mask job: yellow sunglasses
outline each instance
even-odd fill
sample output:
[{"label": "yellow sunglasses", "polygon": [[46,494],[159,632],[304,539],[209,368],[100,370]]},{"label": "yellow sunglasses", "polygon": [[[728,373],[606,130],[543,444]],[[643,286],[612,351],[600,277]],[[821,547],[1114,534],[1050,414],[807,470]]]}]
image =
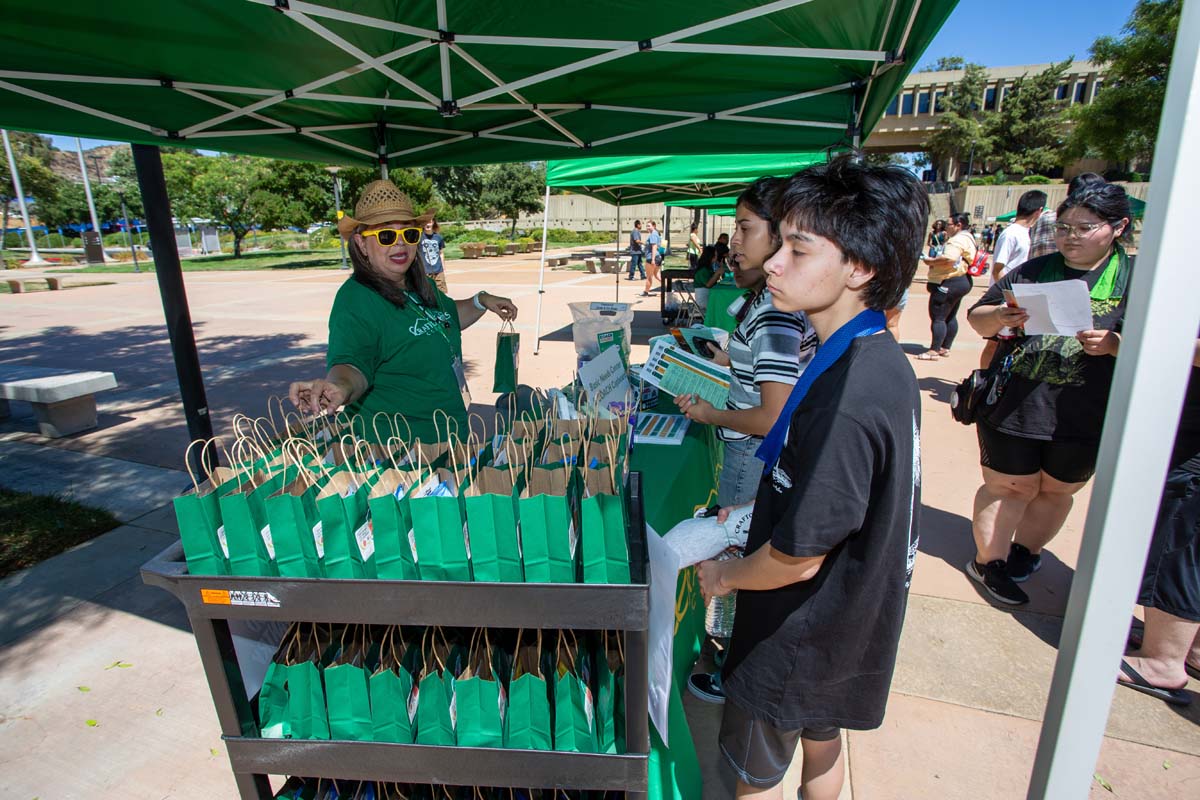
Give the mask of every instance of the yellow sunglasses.
[{"label": "yellow sunglasses", "polygon": [[363,231],[361,235],[375,237],[381,246],[391,246],[401,237],[407,245],[416,245],[420,240],[423,232],[421,228],[411,227],[407,228],[399,229],[387,228]]}]

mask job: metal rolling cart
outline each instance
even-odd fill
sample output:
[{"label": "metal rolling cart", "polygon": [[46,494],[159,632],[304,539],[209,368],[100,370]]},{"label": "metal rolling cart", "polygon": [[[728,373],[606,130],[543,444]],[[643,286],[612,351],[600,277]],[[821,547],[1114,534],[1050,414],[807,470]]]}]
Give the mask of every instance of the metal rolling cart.
[{"label": "metal rolling cart", "polygon": [[[631,471],[626,488],[632,584],[621,585],[395,581],[196,576],[188,574],[181,543],[174,544],[141,568],[144,583],[166,589],[184,604],[204,669],[241,799],[264,800],[274,797],[267,775],[439,784],[625,791],[629,800],[644,800],[647,794],[649,749],[648,670],[649,587],[641,475]],[[627,754],[598,754],[330,740],[261,739],[239,668],[228,623],[235,618],[292,622],[436,625],[467,627],[622,630],[626,657],[625,709]]]}]

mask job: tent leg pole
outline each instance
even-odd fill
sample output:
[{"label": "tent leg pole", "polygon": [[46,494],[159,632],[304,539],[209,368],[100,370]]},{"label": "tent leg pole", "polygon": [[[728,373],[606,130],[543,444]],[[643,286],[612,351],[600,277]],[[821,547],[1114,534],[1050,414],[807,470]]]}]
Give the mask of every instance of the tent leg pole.
[{"label": "tent leg pole", "polygon": [[1080,800],[1088,796],[1108,720],[1117,671],[1126,638],[1126,624],[1134,604],[1155,520],[1196,342],[1200,306],[1179,289],[1195,271],[1187,259],[1191,236],[1186,226],[1200,214],[1200,200],[1190,186],[1200,168],[1200,152],[1193,145],[1200,135],[1200,2],[1183,3],[1155,151],[1155,177],[1151,188],[1136,274],[1132,276],[1126,320],[1101,439],[1095,481],[1069,601],[1027,797],[1031,799]]},{"label": "tent leg pole", "polygon": [[[621,246],[621,238],[620,201],[618,200],[616,207],[616,251],[614,255],[614,260],[616,261],[617,267],[615,274],[615,297],[614,302],[619,302],[620,282],[621,269],[620,268],[619,258]],[[631,251],[630,256],[633,256]]]},{"label": "tent leg pole", "polygon": [[[176,242],[169,199],[165,183],[160,151],[157,146],[133,144],[132,150],[155,262],[155,272],[159,286],[188,429],[189,440],[212,439],[213,431]],[[208,455],[193,450],[194,468],[201,468],[201,458],[216,459],[216,454],[210,444]]]},{"label": "tent leg pole", "polygon": [[702,242],[706,245],[710,244],[708,237],[708,213],[706,209],[701,212],[702,214],[703,225],[702,230]]},{"label": "tent leg pole", "polygon": [[541,254],[539,271],[537,305],[535,329],[535,343],[534,356],[538,355],[540,348],[540,331],[544,290],[544,274],[546,258],[548,219],[549,187],[547,183],[544,198],[544,211]]}]

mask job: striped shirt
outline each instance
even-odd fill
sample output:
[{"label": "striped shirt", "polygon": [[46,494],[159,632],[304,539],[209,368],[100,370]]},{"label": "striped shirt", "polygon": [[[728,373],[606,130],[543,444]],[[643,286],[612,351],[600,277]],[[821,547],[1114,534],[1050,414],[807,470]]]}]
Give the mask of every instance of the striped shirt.
[{"label": "striped shirt", "polygon": [[[815,352],[817,341],[815,333],[804,312],[782,312],[775,309],[770,294],[764,291],[752,303],[750,311],[730,336],[728,347],[732,376],[729,396],[726,405],[727,410],[743,410],[761,406],[760,384],[767,381],[793,386]],[[756,437],[724,427],[718,429],[718,436],[725,441],[740,441]]]}]

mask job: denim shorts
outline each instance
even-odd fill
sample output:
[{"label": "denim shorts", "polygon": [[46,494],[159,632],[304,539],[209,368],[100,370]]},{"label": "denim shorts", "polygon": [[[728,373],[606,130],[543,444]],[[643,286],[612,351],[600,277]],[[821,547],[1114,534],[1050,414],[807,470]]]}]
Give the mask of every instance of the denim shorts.
[{"label": "denim shorts", "polygon": [[724,443],[724,458],[718,491],[717,504],[723,507],[747,503],[755,499],[764,469],[764,463],[754,455],[763,440],[759,437],[751,437],[747,439]]}]

